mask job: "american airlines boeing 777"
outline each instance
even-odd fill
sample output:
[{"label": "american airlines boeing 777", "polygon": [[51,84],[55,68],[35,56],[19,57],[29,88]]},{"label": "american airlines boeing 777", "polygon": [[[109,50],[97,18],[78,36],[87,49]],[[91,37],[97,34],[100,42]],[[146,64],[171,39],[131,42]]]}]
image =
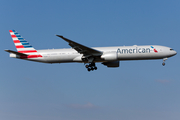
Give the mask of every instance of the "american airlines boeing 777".
[{"label": "american airlines boeing 777", "polygon": [[4,51],[11,53],[10,57],[33,61],[37,62],[50,63],[64,63],[75,62],[84,63],[88,71],[94,70],[98,70],[95,64],[96,62],[100,62],[104,65],[108,67],[119,67],[119,61],[128,60],[148,60],[159,59],[163,59],[163,61],[162,65],[164,66],[166,61],[168,57],[171,57],[177,54],[177,52],[171,48],[163,46],[156,45],[152,45],[138,46],[136,45],[132,46],[128,46],[106,47],[95,47],[91,48],[78,43],[68,39],[60,35],[55,35],[66,41],[73,48],[65,49],[56,49],[38,50],[34,49],[25,39],[23,39],[21,35],[16,32],[18,31],[13,30],[9,30],[10,34],[16,47],[17,51],[7,50]]}]

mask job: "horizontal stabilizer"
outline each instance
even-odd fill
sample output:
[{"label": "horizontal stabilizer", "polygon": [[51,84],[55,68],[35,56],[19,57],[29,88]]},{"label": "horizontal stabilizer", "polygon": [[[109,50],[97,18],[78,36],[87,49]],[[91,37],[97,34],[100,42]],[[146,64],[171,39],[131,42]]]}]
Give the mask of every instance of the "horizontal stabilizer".
[{"label": "horizontal stabilizer", "polygon": [[29,56],[26,54],[22,53],[10,50],[4,50],[7,52],[12,53],[18,55]]}]

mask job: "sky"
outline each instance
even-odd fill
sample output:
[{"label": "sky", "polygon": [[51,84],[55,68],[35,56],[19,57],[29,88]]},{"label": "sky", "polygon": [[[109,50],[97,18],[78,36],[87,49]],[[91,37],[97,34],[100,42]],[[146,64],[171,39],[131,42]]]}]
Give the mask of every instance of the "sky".
[{"label": "sky", "polygon": [[[178,53],[180,50],[180,0],[174,0],[108,0],[41,0],[1,0],[0,8],[1,24],[0,30],[1,34],[0,38],[1,42],[0,49],[1,58],[0,67],[0,119],[5,120],[85,120],[161,120],[179,120],[180,116],[180,75],[179,73],[180,69],[179,62],[180,58]],[[8,53],[4,51],[5,49],[16,50],[13,42],[9,33],[10,29],[14,29],[19,33],[36,49],[44,49],[71,48],[67,43],[54,34],[58,34],[82,44],[86,46],[92,47],[144,45],[161,45],[170,47],[177,51],[177,55],[168,59],[164,68],[162,65],[163,60],[127,61],[120,61],[120,68],[108,68],[97,62],[98,71],[94,71],[88,72],[82,63],[46,64],[10,58]]]}]

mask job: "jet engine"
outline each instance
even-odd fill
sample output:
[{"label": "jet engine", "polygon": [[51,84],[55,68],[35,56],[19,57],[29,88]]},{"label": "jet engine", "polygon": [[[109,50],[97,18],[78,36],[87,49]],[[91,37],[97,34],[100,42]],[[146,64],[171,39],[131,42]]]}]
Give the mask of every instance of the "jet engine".
[{"label": "jet engine", "polygon": [[115,61],[111,62],[103,62],[102,64],[108,67],[119,67],[119,61]]},{"label": "jet engine", "polygon": [[105,53],[100,57],[103,59],[107,61],[116,61],[117,59],[117,53],[115,52],[111,52],[109,53]]}]

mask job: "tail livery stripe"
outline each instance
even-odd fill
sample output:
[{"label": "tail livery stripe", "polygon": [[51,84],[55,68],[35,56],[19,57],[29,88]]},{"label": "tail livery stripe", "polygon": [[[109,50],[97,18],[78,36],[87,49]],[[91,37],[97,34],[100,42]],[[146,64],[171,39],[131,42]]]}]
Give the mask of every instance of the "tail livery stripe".
[{"label": "tail livery stripe", "polygon": [[[14,42],[18,52],[29,53],[29,50],[33,50],[33,52],[36,51],[37,52],[28,42],[24,40],[20,34],[19,34],[14,30],[10,30],[10,33],[12,38]],[[26,48],[22,50],[24,51],[21,51],[21,48],[24,48]]]},{"label": "tail livery stripe", "polygon": [[32,48],[32,46],[26,46],[20,45],[16,45],[16,48]]},{"label": "tail livery stripe", "polygon": [[43,57],[39,54],[38,54],[36,50],[24,39],[23,38],[19,33],[16,32],[18,31],[13,30],[9,30],[10,34],[12,38],[16,48],[18,52],[23,53],[29,55],[25,57],[26,56],[22,56],[22,58],[32,58]]},{"label": "tail livery stripe", "polygon": [[18,52],[23,53],[27,53],[38,52],[35,50],[27,50],[29,51],[25,50],[27,51],[18,51]]},{"label": "tail livery stripe", "polygon": [[16,38],[16,35],[11,35],[12,38]]},{"label": "tail livery stripe", "polygon": [[20,41],[18,40],[14,40],[14,43],[20,43]]},{"label": "tail livery stripe", "polygon": [[16,48],[24,48],[24,46],[22,45],[17,45]]}]

